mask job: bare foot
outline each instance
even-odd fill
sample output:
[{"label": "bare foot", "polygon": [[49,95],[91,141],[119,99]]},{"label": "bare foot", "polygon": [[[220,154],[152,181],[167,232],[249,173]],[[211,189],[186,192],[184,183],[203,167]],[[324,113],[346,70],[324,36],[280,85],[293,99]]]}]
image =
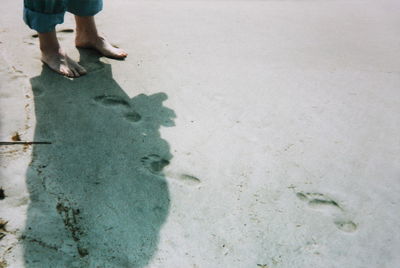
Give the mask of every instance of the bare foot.
[{"label": "bare foot", "polygon": [[123,50],[112,45],[103,37],[96,35],[98,36],[92,37],[85,37],[79,34],[78,33],[75,42],[77,48],[88,48],[97,50],[98,52],[104,56],[111,58],[118,59],[122,59],[126,58],[128,54]]},{"label": "bare foot", "polygon": [[83,67],[73,60],[67,56],[67,55],[60,47],[58,50],[46,51],[42,51],[42,56],[41,60],[51,69],[59,73],[68,77],[79,77],[87,73],[87,72]]},{"label": "bare foot", "polygon": [[56,32],[52,31],[53,32],[42,33],[38,33],[39,38],[40,42],[40,49],[42,53],[42,57],[41,60],[53,70],[63,75],[70,77],[78,77],[82,75],[86,74],[86,70],[76,62],[69,58],[66,54],[60,47],[57,37]]}]

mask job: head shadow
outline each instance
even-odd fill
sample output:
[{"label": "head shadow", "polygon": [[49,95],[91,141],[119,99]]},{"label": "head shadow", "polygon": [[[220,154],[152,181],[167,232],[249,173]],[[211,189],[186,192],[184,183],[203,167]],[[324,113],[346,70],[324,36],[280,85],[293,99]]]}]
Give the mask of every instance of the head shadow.
[{"label": "head shadow", "polygon": [[160,137],[159,126],[173,126],[174,112],[161,104],[168,98],[164,92],[148,96],[142,94],[130,99],[112,77],[111,66],[100,61],[98,55],[90,51],[80,49],[81,63],[88,70],[90,74],[74,80],[63,77],[44,67],[40,76],[30,79],[34,95],[36,120],[35,141],[49,141],[51,145],[34,145],[31,163],[27,172],[27,184],[31,199],[28,211],[27,222],[23,237],[25,262],[27,268],[68,267],[143,267],[149,263],[157,248],[160,230],[167,217],[170,205],[168,186],[162,171],[172,158],[168,143]]}]

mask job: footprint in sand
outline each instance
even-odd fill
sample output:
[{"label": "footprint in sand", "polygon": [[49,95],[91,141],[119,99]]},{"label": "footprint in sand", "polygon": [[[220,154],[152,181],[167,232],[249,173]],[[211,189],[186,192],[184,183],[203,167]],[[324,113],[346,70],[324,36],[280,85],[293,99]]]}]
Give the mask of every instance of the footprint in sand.
[{"label": "footprint in sand", "polygon": [[[299,199],[308,203],[309,207],[323,210],[332,209],[343,214],[345,211],[339,204],[338,202],[330,198],[323,194],[319,193],[311,193],[297,192],[296,195]],[[338,219],[334,221],[335,226],[340,230],[344,232],[355,232],[357,229],[357,224],[350,220]]]},{"label": "footprint in sand", "polygon": [[116,108],[125,112],[123,116],[125,119],[131,122],[137,122],[141,120],[141,115],[134,111],[133,111],[131,106],[129,102],[118,96],[110,95],[102,95],[94,98],[94,101],[105,107]]},{"label": "footprint in sand", "polygon": [[94,98],[95,101],[100,104],[107,107],[122,108],[130,109],[130,106],[128,102],[120,97],[111,95],[102,95]]},{"label": "footprint in sand", "polygon": [[125,119],[132,122],[137,122],[141,120],[141,118],[140,114],[139,114],[135,112],[128,112],[130,113],[126,113],[124,116]]},{"label": "footprint in sand", "polygon": [[141,162],[144,167],[151,172],[157,174],[161,172],[165,166],[169,165],[170,162],[168,160],[164,159],[158,155],[156,154],[151,154],[147,156],[141,158]]},{"label": "footprint in sand", "polygon": [[[165,167],[169,165],[170,163],[169,161],[156,154],[151,154],[142,158],[141,157],[141,162],[144,167],[148,170],[154,174],[161,174],[161,173]],[[192,186],[193,185],[197,185],[201,183],[201,180],[195,176],[183,173],[177,173],[170,171],[166,171],[164,175],[168,178],[169,178],[176,181],[182,182],[183,184]]]},{"label": "footprint in sand", "polygon": [[337,228],[341,230],[341,231],[348,232],[355,232],[357,230],[357,226],[354,222],[345,220],[343,221],[339,220],[334,222]]},{"label": "footprint in sand", "polygon": [[181,173],[176,173],[168,171],[165,173],[166,177],[171,179],[182,183],[186,185],[191,186],[199,185],[201,182],[202,181],[198,178],[192,175]]},{"label": "footprint in sand", "polygon": [[322,194],[318,193],[307,193],[300,192],[296,193],[296,195],[299,199],[308,202],[309,207],[318,208],[322,208],[327,207],[336,208],[340,210],[342,210],[342,209],[338,203],[332,199]]}]

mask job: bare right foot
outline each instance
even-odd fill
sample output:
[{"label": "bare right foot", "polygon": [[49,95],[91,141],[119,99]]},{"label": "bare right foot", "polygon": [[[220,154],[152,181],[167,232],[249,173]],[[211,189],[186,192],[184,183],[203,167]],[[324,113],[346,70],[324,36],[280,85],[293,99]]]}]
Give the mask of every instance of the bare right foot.
[{"label": "bare right foot", "polygon": [[66,54],[60,47],[57,37],[56,32],[52,31],[47,33],[39,33],[40,47],[42,54],[41,60],[51,69],[63,75],[70,77],[78,77],[82,75],[86,74],[86,70],[76,62],[69,58]]},{"label": "bare right foot", "polygon": [[78,77],[87,73],[87,71],[80,65],[76,62],[70,58],[68,56],[60,47],[58,50],[50,51],[42,51],[42,56],[41,60],[51,69],[62,75],[73,78]]}]

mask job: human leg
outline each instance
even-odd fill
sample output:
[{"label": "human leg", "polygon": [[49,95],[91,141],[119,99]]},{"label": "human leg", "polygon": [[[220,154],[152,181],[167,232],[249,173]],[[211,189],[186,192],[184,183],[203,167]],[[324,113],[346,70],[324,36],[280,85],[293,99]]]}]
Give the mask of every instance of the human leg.
[{"label": "human leg", "polygon": [[115,47],[108,42],[105,38],[98,34],[98,33],[93,16],[87,17],[75,16],[76,23],[77,27],[75,43],[78,48],[88,48],[97,50],[98,52],[107,57],[118,59],[124,59],[128,54],[124,50]]},{"label": "human leg", "polygon": [[101,11],[102,7],[102,0],[68,0],[67,10],[75,15],[76,27],[76,36],[75,43],[78,48],[89,48],[97,50],[98,52],[107,57],[121,59],[125,58],[127,54],[124,50],[117,48],[113,46],[103,37],[98,33],[95,22],[94,15]]},{"label": "human leg", "polygon": [[42,54],[41,60],[51,69],[63,75],[70,77],[78,77],[82,75],[86,74],[86,70],[76,62],[69,58],[67,54],[63,50],[60,46],[55,31],[44,33],[39,33],[40,47]]},{"label": "human leg", "polygon": [[64,16],[66,9],[66,2],[62,0],[24,0],[24,20],[29,27],[37,31],[39,35],[40,45],[42,56],[41,60],[53,70],[61,74],[71,77],[77,77],[86,73],[85,69],[66,55],[66,54],[61,48],[58,41],[55,30],[55,26],[63,22]]}]

